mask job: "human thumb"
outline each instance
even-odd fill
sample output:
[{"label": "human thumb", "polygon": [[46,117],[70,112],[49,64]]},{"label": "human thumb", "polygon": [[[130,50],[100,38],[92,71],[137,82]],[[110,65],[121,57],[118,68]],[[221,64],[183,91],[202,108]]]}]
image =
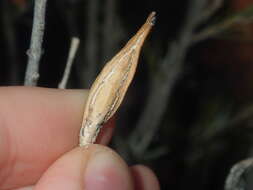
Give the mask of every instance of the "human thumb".
[{"label": "human thumb", "polygon": [[41,178],[38,183],[35,187],[35,190],[50,190],[54,189],[69,190],[71,189],[76,190],[119,190],[117,189],[126,190],[133,190],[134,188],[133,181],[128,167],[125,162],[121,159],[119,155],[109,148],[101,145],[89,145],[85,147],[79,147],[65,154],[54,163],[44,174]]}]

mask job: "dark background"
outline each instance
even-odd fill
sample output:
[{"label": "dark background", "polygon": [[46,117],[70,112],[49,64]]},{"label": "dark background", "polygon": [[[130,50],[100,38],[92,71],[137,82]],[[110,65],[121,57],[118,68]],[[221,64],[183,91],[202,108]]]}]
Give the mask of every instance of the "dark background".
[{"label": "dark background", "polygon": [[[253,26],[247,17],[227,28],[225,32],[210,36],[206,39],[193,43],[189,43],[194,35],[224,20],[235,13],[242,12],[251,5],[251,0],[228,0],[213,14],[207,19],[197,25],[192,24],[195,17],[202,17],[203,10],[208,10],[213,2],[207,0],[202,9],[197,9],[190,13],[190,9],[198,4],[201,0],[182,0],[178,1],[152,0],[127,1],[107,0],[102,1],[94,0],[49,0],[47,5],[46,26],[43,47],[43,54],[40,66],[40,77],[38,86],[56,88],[62,76],[66,63],[71,37],[76,36],[80,38],[81,42],[70,77],[68,88],[88,88],[103,65],[119,50],[144,22],[150,11],[157,11],[157,22],[143,48],[135,78],[120,109],[115,117],[117,129],[111,145],[131,164],[141,163],[150,166],[156,173],[160,181],[162,189],[223,189],[225,181],[230,169],[236,162],[252,156],[252,123],[253,109],[252,105],[253,85],[253,43]],[[29,47],[32,26],[33,6],[33,1],[27,0],[0,0],[0,85],[23,85],[27,59],[26,51]],[[148,143],[146,148],[137,149],[138,139],[144,139],[152,128],[152,140]],[[147,128],[142,126],[138,132],[139,120],[147,120]],[[139,137],[134,139],[128,138],[138,133]],[[143,113],[149,108],[149,117]],[[163,94],[159,95],[160,89],[165,89]],[[90,73],[86,74],[88,68],[92,68]],[[150,102],[154,106],[146,107]],[[135,143],[136,147],[131,145]]]}]

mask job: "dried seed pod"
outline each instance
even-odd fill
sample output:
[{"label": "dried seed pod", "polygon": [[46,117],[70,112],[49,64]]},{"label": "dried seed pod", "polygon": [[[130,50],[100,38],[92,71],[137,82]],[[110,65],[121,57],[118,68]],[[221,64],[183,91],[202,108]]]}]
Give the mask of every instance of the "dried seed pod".
[{"label": "dried seed pod", "polygon": [[155,22],[155,12],[152,12],[147,19],[143,26],[139,30],[136,35],[132,37],[122,50],[105,65],[101,72],[96,79],[91,88],[89,94],[86,104],[83,118],[82,127],[80,133],[79,145],[83,146],[90,143],[94,143],[94,142],[101,127],[106,121],[108,121],[116,111],[121,103],[134,75],[138,61],[139,55],[143,44],[145,39],[150,31]]}]

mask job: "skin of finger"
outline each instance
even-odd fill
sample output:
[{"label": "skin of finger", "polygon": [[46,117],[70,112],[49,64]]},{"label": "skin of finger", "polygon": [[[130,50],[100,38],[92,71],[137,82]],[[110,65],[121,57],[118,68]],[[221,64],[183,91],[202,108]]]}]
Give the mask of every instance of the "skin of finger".
[{"label": "skin of finger", "polygon": [[[35,190],[47,190],[56,189],[67,190],[71,189],[80,190],[85,190],[85,175],[86,169],[89,164],[96,156],[102,152],[107,152],[107,154],[111,155],[110,157],[113,161],[113,163],[118,167],[111,168],[107,168],[106,171],[103,171],[103,180],[107,180],[112,184],[116,183],[120,183],[123,189],[133,190],[133,182],[130,171],[128,167],[125,162],[121,159],[119,155],[109,148],[102,145],[91,144],[86,147],[80,147],[76,148],[63,156],[54,163],[45,173],[39,181],[37,185],[35,186]],[[118,172],[112,172],[116,170]]]},{"label": "skin of finger", "polygon": [[28,186],[24,187],[13,189],[11,190],[34,190],[34,186]]},{"label": "skin of finger", "polygon": [[84,90],[61,90],[41,88],[21,87],[1,87],[0,90],[0,189],[10,189],[34,184],[41,176],[44,171],[58,158],[63,154],[74,148],[78,143],[78,138],[82,117],[83,110],[88,93]]},{"label": "skin of finger", "polygon": [[136,165],[131,167],[131,172],[133,176],[135,187],[136,190],[160,190],[160,186],[157,178],[153,171],[147,167],[142,165]]},{"label": "skin of finger", "polygon": [[114,129],[115,124],[116,126],[115,117],[113,117],[105,124],[106,126],[107,127],[102,127],[99,133],[97,138],[96,143],[99,144],[107,145],[111,139]]},{"label": "skin of finger", "polygon": [[[136,190],[160,190],[160,186],[157,178],[153,172],[153,171],[146,167],[147,166],[140,165],[136,165],[131,167],[131,173],[132,173],[135,185],[134,185]],[[26,187],[15,189],[16,190],[33,190],[34,188],[34,186],[28,186],[30,187]]]}]

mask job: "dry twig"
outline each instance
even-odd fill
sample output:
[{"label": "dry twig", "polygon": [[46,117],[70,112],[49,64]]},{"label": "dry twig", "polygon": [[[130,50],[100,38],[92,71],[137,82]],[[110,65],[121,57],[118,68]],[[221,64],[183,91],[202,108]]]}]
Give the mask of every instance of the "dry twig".
[{"label": "dry twig", "polygon": [[73,63],[77,50],[79,46],[80,41],[79,38],[74,37],[71,39],[71,43],[68,57],[67,62],[63,76],[61,81],[58,86],[58,88],[63,89],[65,89],[67,84]]},{"label": "dry twig", "polygon": [[249,23],[253,18],[253,7],[251,4],[251,6],[246,8],[243,10],[228,17],[224,19],[220,22],[216,24],[209,26],[193,36],[192,41],[192,43],[196,43],[202,41],[216,36],[220,34],[228,29],[233,26],[239,23]]},{"label": "dry twig", "polygon": [[253,159],[251,158],[241,161],[233,166],[226,180],[225,185],[225,190],[245,190],[245,183],[243,178],[243,174],[248,170],[253,168]]},{"label": "dry twig", "polygon": [[221,8],[224,2],[224,0],[211,0],[208,7],[206,9],[203,13],[201,17],[202,21],[205,21],[209,19],[212,15],[216,13],[217,10]]},{"label": "dry twig", "polygon": [[25,76],[25,85],[32,86],[36,86],[39,78],[39,64],[42,52],[42,45],[44,33],[45,22],[45,18],[46,6],[47,0],[35,0],[34,11],[34,16],[33,23],[31,40],[30,44],[30,48],[27,53],[28,55],[28,63]]}]

